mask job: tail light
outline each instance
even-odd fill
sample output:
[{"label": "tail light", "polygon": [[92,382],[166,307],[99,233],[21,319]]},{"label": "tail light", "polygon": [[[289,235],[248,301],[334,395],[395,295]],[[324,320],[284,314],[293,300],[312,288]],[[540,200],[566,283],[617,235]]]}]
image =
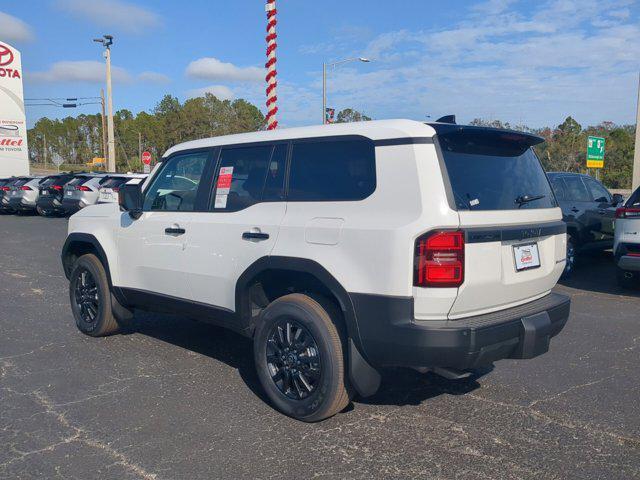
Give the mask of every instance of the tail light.
[{"label": "tail light", "polygon": [[54,190],[58,191],[62,191],[63,190],[63,186],[59,185],[53,185],[51,188]]},{"label": "tail light", "polygon": [[26,186],[21,186],[20,189],[26,191],[30,191],[33,189],[29,186],[28,186],[24,185]]},{"label": "tail light", "polygon": [[436,287],[445,288],[458,287],[464,282],[464,233],[460,231],[445,231],[443,232],[432,232],[417,239],[415,247],[414,282],[414,286],[423,287]]},{"label": "tail light", "polygon": [[112,191],[116,193],[118,193],[120,189],[118,188],[120,187],[116,187],[112,188]]},{"label": "tail light", "polygon": [[0,187],[0,190],[3,191],[10,191],[10,187],[6,186],[2,186],[4,187]]},{"label": "tail light", "polygon": [[90,191],[92,190],[88,187],[83,185],[79,186],[75,186],[76,190],[83,191]]},{"label": "tail light", "polygon": [[621,207],[616,210],[616,218],[640,218],[640,208],[635,208]]}]

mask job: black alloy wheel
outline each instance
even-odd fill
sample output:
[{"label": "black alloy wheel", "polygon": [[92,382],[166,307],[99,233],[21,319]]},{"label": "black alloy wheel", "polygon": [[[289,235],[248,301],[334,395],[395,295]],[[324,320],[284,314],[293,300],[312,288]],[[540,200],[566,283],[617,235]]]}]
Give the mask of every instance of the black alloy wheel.
[{"label": "black alloy wheel", "polygon": [[302,325],[292,318],[284,318],[272,326],[268,336],[266,352],[266,361],[272,381],[283,394],[293,400],[303,400],[313,393],[319,385],[322,374],[321,360],[318,346],[312,334]]},{"label": "black alloy wheel", "polygon": [[75,273],[78,277],[75,286],[75,301],[81,317],[82,321],[88,324],[93,324],[97,319],[100,308],[100,298],[96,282],[89,270],[85,268],[81,268]]}]

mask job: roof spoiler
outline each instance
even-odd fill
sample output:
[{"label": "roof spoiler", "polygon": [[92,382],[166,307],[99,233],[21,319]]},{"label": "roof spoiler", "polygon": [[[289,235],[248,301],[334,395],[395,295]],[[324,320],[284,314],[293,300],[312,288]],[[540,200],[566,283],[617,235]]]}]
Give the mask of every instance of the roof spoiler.
[{"label": "roof spoiler", "polygon": [[428,125],[435,129],[437,135],[442,136],[446,135],[453,136],[464,135],[469,137],[474,136],[492,137],[493,139],[520,144],[524,147],[531,147],[539,144],[545,141],[543,137],[525,132],[507,129],[491,128],[493,127],[460,125],[441,123],[428,123]]},{"label": "roof spoiler", "polygon": [[456,124],[456,116],[454,115],[445,115],[436,120],[437,123],[443,123],[452,124]]}]

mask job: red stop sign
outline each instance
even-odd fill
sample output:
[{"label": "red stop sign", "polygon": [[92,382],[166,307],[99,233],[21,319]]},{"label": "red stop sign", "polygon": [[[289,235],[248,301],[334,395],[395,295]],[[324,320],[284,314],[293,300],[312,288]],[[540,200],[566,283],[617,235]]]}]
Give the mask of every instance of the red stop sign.
[{"label": "red stop sign", "polygon": [[150,152],[146,151],[142,153],[142,162],[146,165],[150,165],[152,157]]}]

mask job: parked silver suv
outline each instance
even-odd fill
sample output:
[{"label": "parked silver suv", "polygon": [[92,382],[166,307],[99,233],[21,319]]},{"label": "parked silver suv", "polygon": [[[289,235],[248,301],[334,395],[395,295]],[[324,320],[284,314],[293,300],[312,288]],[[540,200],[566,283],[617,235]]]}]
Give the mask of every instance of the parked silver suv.
[{"label": "parked silver suv", "polygon": [[36,210],[36,204],[39,194],[39,184],[43,177],[24,177],[12,184],[8,193],[8,205],[10,209],[19,212],[32,212]]},{"label": "parked silver suv", "polygon": [[99,196],[99,190],[101,181],[108,175],[104,173],[99,174],[93,173],[89,173],[78,175],[64,186],[64,196],[62,201],[62,205],[66,214],[72,214],[87,206],[97,203]]}]

